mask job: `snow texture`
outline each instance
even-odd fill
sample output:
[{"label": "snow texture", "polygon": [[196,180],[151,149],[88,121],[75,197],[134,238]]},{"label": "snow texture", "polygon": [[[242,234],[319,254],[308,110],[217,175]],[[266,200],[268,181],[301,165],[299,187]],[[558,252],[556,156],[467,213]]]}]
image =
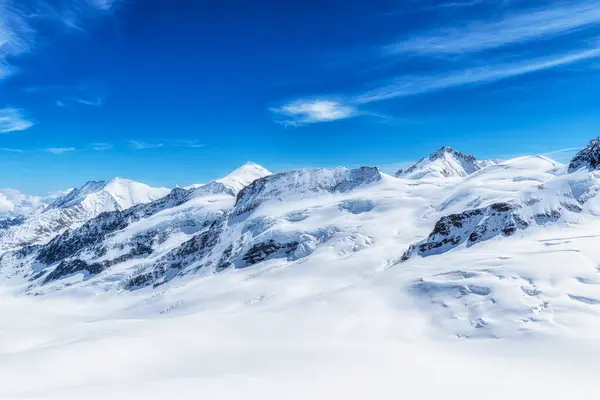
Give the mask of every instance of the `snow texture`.
[{"label": "snow texture", "polygon": [[[546,399],[589,398],[600,388],[595,377],[600,323],[600,197],[600,179],[590,145],[584,157],[579,153],[568,166],[539,155],[499,162],[482,162],[446,147],[394,178],[373,167],[295,170],[273,174],[251,162],[224,178],[188,189],[150,190],[130,182],[92,182],[55,201],[41,212],[11,216],[0,229],[3,246],[19,227],[33,239],[6,247],[0,259],[0,307],[4,327],[0,332],[0,397],[33,399],[126,398],[197,398],[198,393],[224,399],[327,398],[389,398],[462,399],[471,393],[490,399],[520,398],[529,392]],[[65,220],[60,229],[45,233],[36,231],[43,216],[56,225],[55,211]],[[69,220],[80,208],[88,211]]]}]

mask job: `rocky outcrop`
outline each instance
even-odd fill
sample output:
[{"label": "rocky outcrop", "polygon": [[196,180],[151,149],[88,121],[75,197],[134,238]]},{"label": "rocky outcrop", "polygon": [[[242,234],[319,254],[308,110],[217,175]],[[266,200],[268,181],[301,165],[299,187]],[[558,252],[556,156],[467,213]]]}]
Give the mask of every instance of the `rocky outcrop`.
[{"label": "rocky outcrop", "polygon": [[453,214],[442,217],[436,224],[430,235],[424,240],[409,247],[402,257],[403,262],[415,255],[419,255],[424,257],[444,253],[463,244],[468,247],[500,235],[505,236],[512,236],[517,230],[527,228],[530,224],[520,217],[517,206],[506,203],[496,203],[487,207],[470,210],[457,214]]},{"label": "rocky outcrop", "polygon": [[588,145],[577,153],[570,162],[568,168],[568,172],[571,173],[582,169],[589,170],[596,170],[600,169],[600,136],[591,141]]}]

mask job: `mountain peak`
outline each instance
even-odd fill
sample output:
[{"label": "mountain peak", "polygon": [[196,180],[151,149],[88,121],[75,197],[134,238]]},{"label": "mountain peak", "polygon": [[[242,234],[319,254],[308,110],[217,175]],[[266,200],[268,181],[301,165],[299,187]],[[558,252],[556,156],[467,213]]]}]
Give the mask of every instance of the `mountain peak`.
[{"label": "mountain peak", "polygon": [[446,153],[455,153],[455,150],[448,146],[443,146],[440,148],[435,152],[431,155],[434,155]]},{"label": "mountain peak", "polygon": [[107,181],[88,181],[81,188],[74,189],[65,195],[56,199],[50,206],[50,208],[68,208],[79,204],[88,203],[90,207],[107,211],[114,209],[124,209],[140,203],[146,203],[164,196],[170,191],[165,188],[154,188],[142,183],[127,179],[116,177]]},{"label": "mountain peak", "polygon": [[231,172],[231,173],[222,178],[215,181],[215,182],[222,184],[233,191],[234,196],[245,187],[257,179],[262,178],[271,174],[271,172],[256,163],[250,162],[246,162],[245,164]]},{"label": "mountain peak", "polygon": [[420,160],[410,168],[398,171],[395,176],[410,179],[432,178],[463,177],[469,175],[478,170],[494,163],[493,161],[479,161],[472,155],[462,153],[455,150],[448,146],[443,146],[428,157]]},{"label": "mountain peak", "polygon": [[568,172],[570,173],[584,168],[588,170],[595,170],[600,169],[600,137],[596,137],[590,141],[588,145],[577,153],[570,162],[568,168]]}]

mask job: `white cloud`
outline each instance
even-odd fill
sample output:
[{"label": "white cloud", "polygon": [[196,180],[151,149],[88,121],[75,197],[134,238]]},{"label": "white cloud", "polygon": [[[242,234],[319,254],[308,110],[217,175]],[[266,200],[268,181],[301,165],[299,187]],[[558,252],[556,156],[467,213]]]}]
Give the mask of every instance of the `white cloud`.
[{"label": "white cloud", "polygon": [[102,105],[103,103],[102,98],[98,97],[97,97],[93,99],[88,99],[78,98],[74,99],[76,102],[85,105],[94,107],[98,107]]},{"label": "white cloud", "polygon": [[[123,1],[119,0],[66,0],[59,2],[51,2],[47,0],[39,0],[27,4],[18,0],[0,0],[0,80],[7,78],[16,70],[11,63],[14,58],[33,50],[37,41],[37,37],[43,34],[35,29],[41,25],[36,22],[44,21],[43,26],[60,24],[80,29],[83,23],[96,15],[110,11]],[[0,111],[0,133],[23,130],[32,126],[31,122],[24,119],[18,110],[7,108]],[[100,106],[102,102],[100,98],[97,99],[77,99],[79,103],[94,106]],[[66,105],[64,101],[57,101],[55,105],[62,107]]]},{"label": "white cloud", "polygon": [[73,147],[59,147],[57,148],[47,148],[46,151],[57,155],[63,154],[69,152],[71,152],[77,150]]},{"label": "white cloud", "polygon": [[555,150],[550,151],[545,153],[543,153],[540,155],[546,156],[555,155],[565,153],[570,153],[575,152],[581,150],[581,147],[569,147],[571,148],[566,148]]},{"label": "white cloud", "polygon": [[19,149],[9,148],[0,148],[0,151],[4,152],[19,153],[23,153],[23,150]]},{"label": "white cloud", "polygon": [[[332,97],[344,99],[343,103],[336,101],[325,101],[297,100],[273,110],[280,115],[289,116],[288,120],[275,120],[282,123],[296,125],[342,119],[358,115],[377,115],[364,109],[366,104],[472,85],[479,85],[578,63],[590,69],[591,60],[600,58],[600,42],[597,29],[586,29],[600,27],[600,8],[597,1],[584,0],[568,2],[562,0],[544,8],[526,8],[517,12],[507,13],[505,8],[495,9],[503,18],[491,21],[484,19],[469,22],[458,27],[456,19],[446,20],[454,26],[440,28],[432,32],[415,34],[384,48],[383,52],[386,59],[382,60],[380,52],[366,52],[374,64],[404,63],[410,55],[417,54],[427,60],[418,73],[391,75],[372,84],[370,89],[352,93],[333,93]],[[576,45],[549,46],[551,40],[578,30]],[[509,57],[506,53],[492,50],[519,43],[528,43],[528,51],[512,51]],[[466,0],[451,7],[466,6],[480,4],[477,0],[471,2]],[[497,5],[505,5],[513,2],[497,2]],[[440,55],[453,55],[448,58],[439,58]],[[369,87],[368,83],[361,83],[361,87]]]},{"label": "white cloud", "polygon": [[163,146],[163,144],[161,143],[149,143],[144,141],[134,140],[130,140],[129,143],[131,148],[138,150],[147,149],[159,148]]},{"label": "white cloud", "polygon": [[6,78],[13,72],[13,68],[8,62],[8,58],[20,55],[30,50],[33,36],[33,31],[27,20],[17,8],[9,1],[3,0],[0,3],[0,79]]},{"label": "white cloud", "polygon": [[198,142],[200,141],[194,140],[185,140],[179,142],[179,146],[183,147],[196,148],[201,148],[205,147],[205,144]]},{"label": "white cloud", "polygon": [[107,11],[113,9],[116,5],[120,3],[122,1],[116,0],[87,0],[87,3],[92,7],[99,10]]},{"label": "white cloud", "polygon": [[94,151],[105,151],[113,149],[114,146],[110,143],[93,143],[91,146]]},{"label": "white cloud", "polygon": [[395,78],[392,83],[364,93],[355,97],[354,101],[358,104],[364,104],[379,101],[437,91],[445,89],[467,85],[492,82],[517,76],[527,74],[600,57],[600,48],[596,47],[557,55],[517,61],[511,63],[491,64],[485,67],[462,69],[446,73],[417,76],[404,76]]},{"label": "white cloud", "polygon": [[89,21],[98,15],[105,15],[113,11],[120,4],[124,2],[120,0],[64,0],[59,2],[55,2],[47,0],[39,0],[36,5],[29,10],[27,17],[32,20],[49,22],[55,25],[64,27],[71,30],[80,31],[85,31]]},{"label": "white cloud", "polygon": [[0,133],[7,133],[15,131],[22,131],[27,129],[34,125],[33,123],[25,118],[22,113],[21,110],[13,108],[6,108],[4,109],[0,109]]},{"label": "white cloud", "polygon": [[342,102],[331,100],[322,100],[317,99],[313,100],[298,100],[285,104],[280,107],[271,109],[272,112],[284,117],[283,119],[278,119],[277,122],[287,125],[294,126],[312,123],[332,121],[353,117],[359,114],[358,110],[353,106],[341,103]]},{"label": "white cloud", "polygon": [[438,54],[460,54],[477,52],[525,42],[535,40],[551,38],[596,25],[600,24],[600,8],[597,1],[571,1],[567,2],[556,2],[547,8],[529,9],[506,15],[502,19],[484,22],[480,21],[470,22],[460,27],[444,28],[399,41],[383,48],[387,54],[414,53],[433,55]]}]

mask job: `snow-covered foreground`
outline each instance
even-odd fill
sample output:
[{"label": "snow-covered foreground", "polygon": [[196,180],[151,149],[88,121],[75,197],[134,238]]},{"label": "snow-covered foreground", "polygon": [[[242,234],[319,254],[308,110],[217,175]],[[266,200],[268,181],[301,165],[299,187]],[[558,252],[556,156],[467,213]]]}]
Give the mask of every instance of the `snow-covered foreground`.
[{"label": "snow-covered foreground", "polygon": [[[432,257],[389,267],[350,262],[326,264],[328,255],[297,265],[273,264],[198,278],[167,289],[78,297],[71,293],[47,296],[14,297],[5,293],[0,296],[1,329],[0,334],[0,398],[39,399],[122,398],[161,399],[170,396],[193,399],[206,394],[221,399],[370,398],[461,399],[469,395],[492,399],[520,398],[532,394],[546,398],[593,398],[600,386],[596,377],[600,343],[596,335],[600,326],[599,305],[586,300],[597,294],[598,274],[594,267],[600,258],[597,242],[600,225],[577,228],[541,230],[515,238],[492,240],[475,249],[456,251],[441,264]],[[461,298],[443,289],[469,279],[472,285],[491,288],[504,315],[495,316],[490,297],[471,293]],[[415,295],[411,286],[420,279],[440,283],[440,290]],[[482,339],[470,340],[458,334],[478,332],[471,322],[480,317],[489,322]],[[524,317],[537,318],[528,334],[517,334]],[[493,271],[515,276],[500,280]],[[460,267],[467,277],[449,274]],[[544,301],[552,305],[543,310],[535,308]],[[431,300],[444,300],[450,306],[442,307]],[[523,292],[534,281],[535,290]],[[487,335],[505,335],[499,340]]]},{"label": "snow-covered foreground", "polygon": [[[222,274],[209,286],[208,279],[163,292],[79,300],[69,297],[0,297],[2,324],[0,333],[0,398],[37,399],[104,399],[109,398],[162,399],[171,397],[191,399],[209,395],[219,399],[392,398],[429,399],[462,399],[468,396],[490,399],[520,398],[532,395],[549,399],[576,398],[593,398],[600,386],[596,377],[600,348],[594,338],[580,338],[567,328],[552,337],[539,338],[466,340],[441,334],[403,289],[404,271],[394,267],[366,277],[349,287],[287,301],[277,299],[277,293],[322,291],[315,283],[328,274],[315,277],[313,267],[268,273],[259,278],[250,270]],[[598,326],[588,325],[589,332],[597,332]]]},{"label": "snow-covered foreground", "polygon": [[[600,387],[595,376],[600,352],[600,235],[600,177],[595,160],[600,158],[600,142],[597,138],[567,167],[544,157],[523,157],[503,162],[481,162],[445,147],[409,170],[418,178],[389,176],[372,167],[301,170],[274,174],[251,162],[224,178],[190,190],[178,189],[161,198],[79,220],[62,233],[53,232],[50,242],[5,252],[0,258],[0,399],[195,398],[208,395],[220,399],[368,398],[457,399],[473,396],[489,399],[508,399],[535,396],[547,399],[593,398]],[[16,220],[14,227],[27,226]]]}]

